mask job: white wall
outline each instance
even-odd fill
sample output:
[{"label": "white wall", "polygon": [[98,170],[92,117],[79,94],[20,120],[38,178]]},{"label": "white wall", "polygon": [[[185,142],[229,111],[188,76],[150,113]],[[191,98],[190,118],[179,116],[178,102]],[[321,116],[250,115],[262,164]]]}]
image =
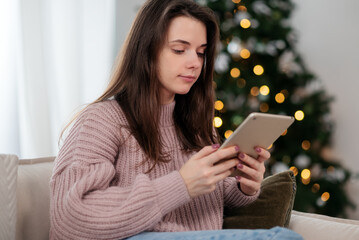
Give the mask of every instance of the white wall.
[{"label": "white wall", "polygon": [[[308,67],[322,82],[329,95],[334,96],[335,100],[332,105],[332,115],[335,122],[336,126],[333,138],[333,156],[339,159],[342,164],[353,171],[359,173],[359,168],[358,147],[357,142],[359,134],[359,77],[358,73],[359,67],[359,28],[357,25],[359,18],[358,12],[359,6],[359,1],[351,0],[338,1],[330,0],[318,0],[314,1],[304,0],[293,0],[297,7],[292,18],[293,27],[298,31],[298,51],[304,59]],[[348,191],[351,199],[356,202],[358,207],[356,212],[349,211],[350,218],[359,219],[359,181],[357,180],[348,184]]]},{"label": "white wall", "polygon": [[130,1],[118,1],[116,2],[117,6],[117,16],[116,23],[118,26],[117,38],[118,48],[119,50],[122,46],[123,41],[124,42],[132,23],[138,11],[142,5],[145,1],[146,0],[134,0]]}]

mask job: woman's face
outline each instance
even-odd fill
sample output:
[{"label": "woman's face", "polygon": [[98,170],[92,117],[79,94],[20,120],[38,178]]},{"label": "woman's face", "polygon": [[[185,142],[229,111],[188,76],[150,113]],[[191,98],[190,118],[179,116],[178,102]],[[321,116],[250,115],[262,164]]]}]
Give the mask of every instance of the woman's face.
[{"label": "woman's face", "polygon": [[158,66],[157,66],[160,84],[161,104],[167,104],[173,101],[175,94],[186,94],[198,78],[201,72],[204,61],[204,55],[207,44],[207,36],[205,24],[193,18],[182,16],[173,19],[170,23],[164,45],[159,53]]}]

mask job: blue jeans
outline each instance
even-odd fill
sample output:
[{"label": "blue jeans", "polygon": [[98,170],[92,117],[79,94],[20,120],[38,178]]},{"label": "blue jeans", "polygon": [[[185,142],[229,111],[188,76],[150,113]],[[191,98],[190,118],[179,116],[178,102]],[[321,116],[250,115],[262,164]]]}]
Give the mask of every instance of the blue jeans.
[{"label": "blue jeans", "polygon": [[207,231],[199,231],[177,232],[144,232],[126,239],[129,240],[192,240],[302,240],[303,238],[298,234],[288,229],[279,227],[276,227],[268,230],[262,229],[255,230],[239,229],[211,230]]}]

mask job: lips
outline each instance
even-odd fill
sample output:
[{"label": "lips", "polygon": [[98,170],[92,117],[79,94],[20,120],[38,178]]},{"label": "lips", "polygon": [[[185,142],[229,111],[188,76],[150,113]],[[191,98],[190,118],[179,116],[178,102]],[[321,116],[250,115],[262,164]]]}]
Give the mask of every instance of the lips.
[{"label": "lips", "polygon": [[187,82],[192,82],[196,80],[198,78],[196,76],[190,75],[180,75],[179,77],[186,81]]}]

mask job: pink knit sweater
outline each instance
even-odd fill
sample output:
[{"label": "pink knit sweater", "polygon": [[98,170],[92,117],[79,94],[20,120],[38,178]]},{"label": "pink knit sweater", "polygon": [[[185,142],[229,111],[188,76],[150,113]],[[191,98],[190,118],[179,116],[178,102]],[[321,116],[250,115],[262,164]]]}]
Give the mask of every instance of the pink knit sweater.
[{"label": "pink knit sweater", "polygon": [[242,206],[252,202],[259,196],[245,196],[238,188],[234,178],[228,178],[218,183],[215,192],[194,198],[190,198],[185,184],[179,172],[180,167],[195,153],[186,153],[180,150],[180,144],[177,138],[172,117],[175,103],[163,106],[160,122],[160,131],[164,144],[163,148],[165,152],[170,153],[171,161],[167,163],[159,163],[150,173],[144,174],[151,166],[146,162],[142,164],[146,157],[135,139],[125,127],[127,123],[122,110],[114,99],[92,105],[83,112],[72,128],[62,147],[56,160],[51,181],[51,222],[50,239],[122,239],[144,231],[176,231],[209,230],[222,229],[223,205],[236,206]]}]

